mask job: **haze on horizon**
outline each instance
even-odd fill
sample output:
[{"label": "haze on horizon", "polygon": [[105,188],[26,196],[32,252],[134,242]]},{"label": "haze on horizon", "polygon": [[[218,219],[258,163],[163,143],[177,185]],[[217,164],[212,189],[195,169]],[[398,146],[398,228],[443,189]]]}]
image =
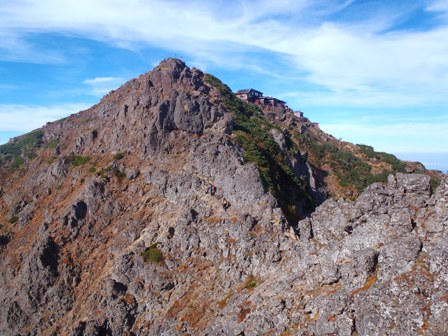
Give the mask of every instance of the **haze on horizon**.
[{"label": "haze on horizon", "polygon": [[323,130],[343,140],[370,145],[377,150],[393,153],[404,159],[423,162],[428,168],[448,170],[448,94],[448,0],[385,1],[335,0],[270,0],[239,1],[119,0],[68,0],[50,1],[24,0],[12,2],[0,0],[0,144],[12,137],[95,104],[105,94],[128,80],[152,69],[163,58],[180,57],[190,66],[195,66],[220,78],[234,90],[252,87],[286,101],[291,108],[302,111],[311,120],[319,123]]}]

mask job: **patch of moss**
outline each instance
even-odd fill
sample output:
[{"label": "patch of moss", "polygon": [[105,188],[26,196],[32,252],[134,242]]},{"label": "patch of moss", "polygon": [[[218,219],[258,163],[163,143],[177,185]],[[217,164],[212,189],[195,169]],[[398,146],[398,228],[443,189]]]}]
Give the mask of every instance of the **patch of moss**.
[{"label": "patch of moss", "polygon": [[430,180],[431,190],[432,192],[436,192],[435,191],[440,184],[441,182],[441,178],[437,176],[431,176]]},{"label": "patch of moss", "polygon": [[13,160],[11,164],[11,170],[15,171],[19,169],[25,162],[25,160],[20,156],[16,156]]},{"label": "patch of moss", "polygon": [[1,225],[0,234],[4,235],[5,236],[9,236],[11,234],[11,230],[10,226],[5,224],[6,225]]},{"label": "patch of moss", "polygon": [[19,218],[17,217],[19,216],[15,216],[15,215],[11,217],[10,217],[8,221],[10,224],[13,224],[17,222]]},{"label": "patch of moss", "polygon": [[83,165],[90,161],[91,158],[87,156],[85,157],[86,156],[71,155],[69,158],[69,162],[75,167]]},{"label": "patch of moss", "polygon": [[113,167],[111,164],[110,166],[103,168],[102,169],[98,171],[93,167],[89,169],[89,172],[94,173],[96,172],[96,175],[102,178],[106,178],[112,175],[116,177],[120,180],[126,177],[126,173],[122,171],[117,167]]},{"label": "patch of moss", "polygon": [[84,124],[86,124],[95,119],[91,118],[80,118],[79,121],[79,123]]},{"label": "patch of moss", "polygon": [[59,144],[59,140],[57,139],[51,139],[45,146],[46,149],[55,149]]},{"label": "patch of moss", "polygon": [[253,275],[249,275],[244,284],[243,283],[243,288],[246,289],[250,290],[254,289],[257,285],[257,283],[256,279]]},{"label": "patch of moss", "polygon": [[102,169],[96,172],[96,175],[104,179],[105,178],[107,178],[108,174],[108,168],[102,168]]},{"label": "patch of moss", "polygon": [[162,263],[164,259],[162,252],[158,247],[158,245],[162,243],[158,242],[157,242],[152,244],[144,250],[141,254],[145,262],[156,263]]},{"label": "patch of moss", "polygon": [[115,167],[112,168],[113,175],[120,179],[125,178],[123,177],[127,177],[126,176],[125,172],[121,171],[119,168]]}]

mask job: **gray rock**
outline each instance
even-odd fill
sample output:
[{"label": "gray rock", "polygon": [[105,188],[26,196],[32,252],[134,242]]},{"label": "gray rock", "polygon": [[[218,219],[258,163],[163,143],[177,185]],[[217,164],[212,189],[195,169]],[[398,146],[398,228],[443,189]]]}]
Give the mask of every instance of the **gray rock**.
[{"label": "gray rock", "polygon": [[[300,335],[443,335],[447,333],[448,259],[447,239],[448,211],[448,180],[446,176],[432,194],[428,176],[399,174],[388,177],[388,183],[370,185],[355,201],[328,199],[323,179],[302,154],[288,155],[294,175],[301,178],[317,204],[321,204],[309,218],[288,223],[277,201],[267,190],[255,165],[241,160],[244,154],[231,135],[235,122],[218,91],[204,82],[204,74],[177,60],[167,60],[158,67],[105,96],[99,104],[87,110],[46,126],[46,134],[61,140],[60,155],[76,154],[91,157],[87,164],[74,167],[64,158],[48,164],[49,151],[30,162],[30,169],[12,184],[2,182],[0,204],[3,214],[24,218],[24,225],[3,225],[0,243],[0,334],[5,335]],[[300,132],[311,125],[307,119],[298,119],[283,111],[272,111],[272,119]],[[280,148],[286,148],[288,132],[272,131]],[[210,180],[218,188],[214,195],[206,193]],[[126,173],[127,179],[114,175],[113,167]],[[113,161],[114,153],[127,153],[123,159]],[[221,203],[225,197],[232,206],[225,211]],[[104,177],[95,175],[90,168],[104,172]],[[13,180],[13,176],[6,175],[5,181]]]}]

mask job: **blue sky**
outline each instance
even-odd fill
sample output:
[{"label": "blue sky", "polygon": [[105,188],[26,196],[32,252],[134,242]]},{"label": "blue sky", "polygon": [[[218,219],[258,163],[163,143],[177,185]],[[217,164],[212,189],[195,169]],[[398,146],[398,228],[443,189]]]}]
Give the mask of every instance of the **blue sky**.
[{"label": "blue sky", "polygon": [[106,93],[130,79],[150,70],[166,57],[181,57],[187,64],[218,76],[234,90],[251,87],[284,100],[295,110],[302,110],[309,119],[319,123],[323,130],[350,142],[372,145],[376,150],[393,153],[403,158],[422,162],[431,168],[448,171],[448,0],[381,1],[355,0],[217,0],[213,1],[147,0],[0,0],[0,143],[6,142],[9,138],[93,105]]}]

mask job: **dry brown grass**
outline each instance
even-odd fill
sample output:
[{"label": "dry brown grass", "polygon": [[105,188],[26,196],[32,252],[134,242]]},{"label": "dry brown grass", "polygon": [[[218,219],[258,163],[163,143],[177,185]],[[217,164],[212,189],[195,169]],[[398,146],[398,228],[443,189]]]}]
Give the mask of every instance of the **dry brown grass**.
[{"label": "dry brown grass", "polygon": [[366,291],[370,288],[375,284],[377,280],[378,272],[379,268],[377,267],[373,274],[369,276],[364,285],[364,286],[361,287],[352,291],[352,293],[351,293],[353,296],[358,294],[361,292]]},{"label": "dry brown grass", "polygon": [[240,310],[237,316],[237,321],[240,323],[242,323],[250,312],[251,312],[251,306],[252,302],[251,301],[247,301],[245,302],[239,306],[240,308]]}]

